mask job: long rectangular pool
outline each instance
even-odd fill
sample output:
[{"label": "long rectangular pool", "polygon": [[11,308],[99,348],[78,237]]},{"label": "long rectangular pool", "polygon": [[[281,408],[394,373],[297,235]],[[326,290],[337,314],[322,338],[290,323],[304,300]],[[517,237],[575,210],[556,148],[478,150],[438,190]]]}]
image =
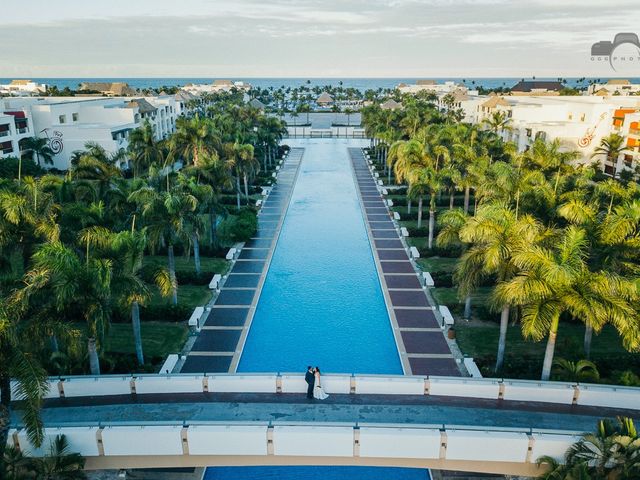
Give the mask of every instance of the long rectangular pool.
[{"label": "long rectangular pool", "polygon": [[355,185],[347,147],[361,144],[356,140],[310,139],[298,141],[295,145],[306,148],[297,181],[237,370],[241,372],[304,371],[307,365],[319,365],[324,372],[398,374],[403,372],[377,273]]}]

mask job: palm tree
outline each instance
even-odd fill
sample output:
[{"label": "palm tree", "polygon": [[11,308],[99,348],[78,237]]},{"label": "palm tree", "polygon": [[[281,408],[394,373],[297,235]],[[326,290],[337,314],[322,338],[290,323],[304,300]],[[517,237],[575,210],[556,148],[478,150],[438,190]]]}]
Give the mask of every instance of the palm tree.
[{"label": "palm tree", "polygon": [[593,158],[600,156],[604,156],[606,161],[613,164],[614,172],[614,179],[617,173],[616,169],[619,156],[626,150],[625,138],[615,132],[611,134],[602,138],[599,146],[595,148],[592,157]]},{"label": "palm tree", "polygon": [[563,358],[558,358],[553,361],[552,372],[555,378],[562,381],[580,382],[589,381],[597,381],[599,378],[599,373],[596,365],[592,362],[588,360],[580,360],[576,362],[570,361]]},{"label": "palm tree", "polygon": [[498,301],[520,305],[522,313],[522,330],[525,337],[538,341],[547,336],[547,345],[544,358],[541,379],[548,380],[550,376],[561,315],[565,313],[591,325],[598,333],[607,322],[613,324],[622,337],[625,347],[631,350],[640,350],[640,322],[633,306],[638,299],[638,292],[634,283],[613,272],[603,271],[591,271],[586,263],[587,247],[586,232],[581,228],[571,225],[560,232],[552,246],[548,248],[534,244],[521,246],[513,256],[513,264],[520,269],[517,275],[495,287]]},{"label": "palm tree", "polygon": [[82,480],[87,477],[84,471],[85,459],[78,453],[70,452],[70,448],[67,440],[64,435],[57,435],[51,444],[47,455],[35,462],[35,468],[38,480]]},{"label": "palm tree", "polygon": [[482,120],[482,124],[486,126],[490,131],[496,134],[500,132],[507,131],[511,129],[510,125],[510,119],[505,111],[495,111],[488,117]]},{"label": "palm tree", "polygon": [[540,478],[550,480],[608,479],[625,480],[636,479],[640,477],[640,440],[632,418],[618,417],[616,425],[610,419],[600,420],[594,433],[584,433],[579,440],[568,449],[562,463],[551,457],[542,457],[537,460],[538,465],[546,465],[548,469]]},{"label": "palm tree", "polygon": [[[21,401],[20,407],[24,424],[31,442],[37,446],[41,445],[43,438],[43,424],[39,413],[43,398],[47,393],[49,387],[47,373],[38,360],[38,355],[41,345],[33,342],[42,340],[34,337],[34,332],[41,333],[38,324],[31,321],[29,317],[22,314],[19,304],[3,300],[0,304],[0,458],[4,458],[4,453],[7,443],[12,411],[15,399]],[[16,398],[12,398],[12,381],[18,385],[13,387]]]},{"label": "palm tree", "polygon": [[26,150],[30,150],[35,156],[37,165],[41,167],[41,158],[45,164],[53,165],[53,158],[55,154],[49,146],[49,142],[47,138],[31,137],[23,140],[23,148]]},{"label": "palm tree", "polygon": [[134,177],[138,176],[148,169],[151,164],[162,164],[164,161],[164,153],[160,143],[156,141],[154,134],[152,125],[146,120],[141,127],[133,130],[129,135],[128,142],[128,151],[133,167]]},{"label": "palm tree", "polygon": [[[458,278],[478,278],[480,274],[485,277],[492,276],[496,278],[498,286],[514,277],[518,272],[518,267],[514,261],[514,255],[524,245],[534,245],[542,235],[542,226],[532,217],[528,215],[517,216],[512,209],[502,204],[489,204],[479,207],[474,217],[470,217],[461,229],[459,234],[461,241],[471,245],[462,255],[458,264],[457,273]],[[494,302],[501,311],[500,330],[495,371],[502,369],[506,344],[506,336],[510,312],[513,300],[499,298]]]},{"label": "palm tree", "polygon": [[217,158],[217,149],[218,140],[215,135],[211,121],[208,119],[196,116],[192,118],[181,118],[176,121],[176,131],[172,136],[170,142],[177,156],[187,164],[192,164],[198,167],[203,157],[210,157]]},{"label": "palm tree", "polygon": [[167,246],[169,276],[172,287],[172,303],[177,306],[177,284],[175,270],[174,246],[178,240],[188,242],[185,214],[197,210],[197,199],[192,195],[176,187],[160,192],[149,186],[144,186],[130,194],[129,200],[136,204],[146,227],[150,244],[155,248],[162,246]]},{"label": "palm tree", "polygon": [[[112,235],[109,244],[109,256],[114,259],[114,270],[112,280],[112,289],[114,297],[121,306],[130,310],[137,360],[139,365],[144,365],[144,356],[142,342],[139,307],[144,306],[151,296],[146,284],[140,277],[140,271],[143,265],[144,252],[146,247],[147,241],[145,228],[137,232],[132,224],[131,232],[123,231]],[[173,287],[170,276],[167,270],[162,268],[157,268],[153,273],[154,282],[162,296],[166,297],[171,294]]]}]

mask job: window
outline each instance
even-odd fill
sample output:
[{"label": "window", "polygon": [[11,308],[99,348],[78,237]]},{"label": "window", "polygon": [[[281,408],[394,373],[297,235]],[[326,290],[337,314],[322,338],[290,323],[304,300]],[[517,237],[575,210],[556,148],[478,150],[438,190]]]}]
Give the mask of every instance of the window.
[{"label": "window", "polygon": [[526,130],[526,135],[527,137],[531,137],[532,135],[532,129],[528,128]]},{"label": "window", "polygon": [[59,123],[62,124],[66,123],[66,115],[60,115],[59,118]]},{"label": "window", "polygon": [[72,117],[73,122],[77,122],[79,118],[79,114],[78,113],[74,113],[73,112]]},{"label": "window", "polygon": [[13,153],[13,148],[11,140],[6,142],[0,143],[0,151],[4,154],[8,154]]},{"label": "window", "polygon": [[573,115],[574,114],[570,113],[568,115],[568,119],[570,122],[573,118]]},{"label": "window", "polygon": [[633,164],[633,155],[625,154],[624,157],[624,163],[627,167],[631,168]]},{"label": "window", "polygon": [[586,118],[586,114],[584,113],[582,113],[580,119],[580,121],[584,122]]}]

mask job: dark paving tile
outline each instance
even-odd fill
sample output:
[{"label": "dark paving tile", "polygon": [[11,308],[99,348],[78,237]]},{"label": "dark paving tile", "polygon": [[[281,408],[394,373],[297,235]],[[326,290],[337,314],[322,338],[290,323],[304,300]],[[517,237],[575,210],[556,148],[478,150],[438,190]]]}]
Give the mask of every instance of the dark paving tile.
[{"label": "dark paving tile", "polygon": [[239,287],[256,288],[259,282],[260,274],[251,275],[249,274],[230,274],[225,282],[224,287]]},{"label": "dark paving tile", "polygon": [[388,221],[373,221],[369,222],[371,230],[372,229],[394,229],[395,231],[395,226],[391,220],[386,220]]},{"label": "dark paving tile", "polygon": [[252,301],[255,294],[255,290],[232,290],[223,288],[218,297],[216,301],[216,305],[250,305]]},{"label": "dark paving tile", "polygon": [[377,251],[380,260],[407,260],[408,258],[405,249],[387,250],[382,249]]},{"label": "dark paving tile", "polygon": [[390,218],[388,214],[373,214],[367,213],[367,217],[368,221],[383,221]]},{"label": "dark paving tile", "polygon": [[241,334],[241,330],[201,330],[193,346],[192,350],[196,352],[231,352],[235,351],[238,342]]},{"label": "dark paving tile", "polygon": [[387,209],[384,207],[368,207],[370,208],[365,207],[366,213],[369,214],[385,214],[387,213]]},{"label": "dark paving tile", "polygon": [[249,312],[249,308],[217,308],[213,307],[204,323],[205,326],[244,326]]},{"label": "dark paving tile", "polygon": [[265,263],[264,261],[239,261],[235,263],[232,272],[235,273],[261,273]]},{"label": "dark paving tile", "polygon": [[416,273],[412,266],[410,262],[399,262],[381,261],[382,270],[384,274],[391,273]]},{"label": "dark paving tile", "polygon": [[223,373],[228,372],[233,356],[211,356],[189,355],[186,360],[181,370],[182,373]]},{"label": "dark paving tile", "polygon": [[245,243],[244,249],[245,248],[268,248],[271,246],[272,240],[270,239],[252,239]]},{"label": "dark paving tile", "polygon": [[240,254],[238,258],[243,259],[266,259],[269,253],[269,249],[243,249]]},{"label": "dark paving tile", "polygon": [[[405,275],[385,275],[385,280],[388,288],[410,288],[417,289],[421,288],[421,286],[417,276]],[[379,255],[384,252],[394,252],[392,251],[379,250],[378,253]]]},{"label": "dark paving tile", "polygon": [[394,230],[372,230],[372,234],[374,239],[393,239],[398,238],[397,232]]},{"label": "dark paving tile", "polygon": [[394,309],[397,322],[400,328],[440,328],[432,310],[408,309]]},{"label": "dark paving tile", "polygon": [[400,306],[425,307],[429,306],[426,296],[422,290],[416,291],[390,290],[389,293],[393,306]]},{"label": "dark paving tile", "polygon": [[409,362],[414,375],[452,376],[461,376],[454,359],[442,358],[409,358]]},{"label": "dark paving tile", "polygon": [[444,336],[441,331],[402,331],[401,334],[406,350],[408,354],[414,353],[419,354],[446,354],[450,353],[450,350]]},{"label": "dark paving tile", "polygon": [[402,242],[398,239],[376,239],[378,240],[374,240],[375,247],[378,248],[404,248]]}]

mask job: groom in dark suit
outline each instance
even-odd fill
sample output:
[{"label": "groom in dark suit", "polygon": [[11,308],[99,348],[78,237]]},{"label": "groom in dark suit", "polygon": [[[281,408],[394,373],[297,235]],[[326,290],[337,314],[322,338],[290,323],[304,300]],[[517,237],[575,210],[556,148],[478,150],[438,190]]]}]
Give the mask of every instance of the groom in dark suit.
[{"label": "groom in dark suit", "polygon": [[307,394],[307,398],[312,399],[313,397],[313,392],[315,381],[315,376],[313,372],[313,368],[309,365],[307,371],[305,375],[305,380],[308,385]]}]

